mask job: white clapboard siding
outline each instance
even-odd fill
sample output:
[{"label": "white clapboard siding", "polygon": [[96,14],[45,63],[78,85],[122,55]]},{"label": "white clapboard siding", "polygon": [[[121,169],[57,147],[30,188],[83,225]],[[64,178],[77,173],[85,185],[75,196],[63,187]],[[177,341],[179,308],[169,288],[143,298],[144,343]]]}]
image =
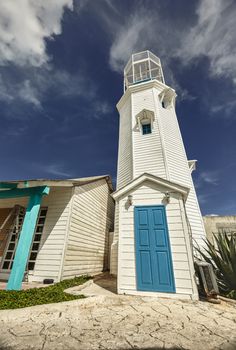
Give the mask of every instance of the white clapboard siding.
[{"label": "white clapboard siding", "polygon": [[198,244],[202,245],[203,241],[202,239],[205,235],[205,231],[202,217],[199,206],[194,187],[191,174],[189,167],[185,150],[174,107],[167,109],[161,107],[158,96],[158,92],[156,89],[155,95],[157,110],[161,131],[163,135],[163,146],[165,149],[168,167],[169,180],[173,181],[188,187],[191,189],[186,203],[186,209],[192,231],[192,235]]},{"label": "white clapboard siding", "polygon": [[110,194],[107,182],[104,178],[100,180],[77,187],[75,187],[73,199],[67,244],[64,261],[62,275],[63,279],[72,277],[84,274],[88,274],[92,275],[101,272],[107,268],[108,252],[108,231],[113,229],[114,204]]},{"label": "white clapboard siding", "polygon": [[56,188],[51,188],[49,195],[44,197],[41,206],[48,208],[44,229],[40,245],[40,249],[37,258],[34,271],[30,278],[31,281],[42,281],[46,278],[51,278],[56,281],[60,281],[60,276],[63,260],[63,250],[64,252],[70,210],[70,206],[72,195],[72,187],[58,187]]},{"label": "white clapboard siding", "polygon": [[[55,188],[51,188],[48,196],[44,196],[42,202],[41,207],[47,207],[47,213],[43,231],[40,244],[40,248],[38,253],[35,266],[34,271],[30,273],[29,279],[30,281],[41,282],[46,278],[51,278],[56,281],[60,280],[60,273],[64,246],[68,220],[69,216],[69,209],[72,191],[72,189],[67,187],[57,187]],[[1,199],[0,204],[0,208],[12,208],[14,205],[18,204],[26,207],[29,199],[26,197],[21,198]]]},{"label": "white clapboard siding", "polygon": [[131,134],[132,136],[131,123],[131,103],[129,99],[126,104],[122,107],[120,117],[119,141],[118,158],[118,169],[117,184],[117,188],[122,187],[132,180],[133,175],[132,146],[132,139]]},{"label": "white clapboard siding", "polygon": [[111,245],[110,256],[110,274],[115,275],[117,275],[118,267],[118,249],[119,231],[119,205],[117,202],[115,205],[115,211],[114,232],[113,241]]},{"label": "white clapboard siding", "polygon": [[[163,187],[157,186],[145,181],[143,184],[131,191],[133,204],[127,209],[126,204],[128,193],[119,202],[119,238],[118,261],[118,289],[119,293],[129,293],[134,294],[137,292],[136,281],[135,254],[134,219],[134,207],[144,205],[162,205],[163,193],[167,190]],[[182,210],[182,198],[175,195],[171,195],[170,202],[166,207],[167,222],[169,233],[173,264],[175,282],[177,295],[192,297],[196,297],[196,287],[194,281],[192,256],[190,248],[190,240]]]},{"label": "white clapboard siding", "polygon": [[[204,244],[202,238],[206,236],[203,222],[189,167],[185,150],[176,115],[174,105],[167,109],[163,108],[159,99],[159,95],[163,90],[163,86],[150,82],[141,86],[136,85],[130,88],[121,99],[118,105],[120,116],[120,133],[118,163],[118,189],[123,186],[130,180],[137,177],[145,172],[152,174],[183,185],[190,188],[190,192],[186,204],[186,210],[191,228],[193,239],[200,245]],[[137,126],[136,115],[144,109],[148,109],[154,112],[154,119],[152,133],[144,136]],[[132,127],[130,130],[130,119],[132,119]],[[133,166],[133,175],[130,171]],[[130,154],[132,149],[132,157]]]},{"label": "white clapboard siding", "polygon": [[155,104],[153,91],[154,90],[150,89],[139,91],[132,94],[132,125],[133,133],[129,137],[131,138],[133,135],[133,155],[134,179],[145,172],[156,175],[161,177],[166,178],[166,172],[164,160],[163,149],[161,143],[161,137],[158,122],[158,118],[155,116],[152,133],[147,135],[143,135],[141,131],[137,127],[136,115],[144,109],[155,111]]}]

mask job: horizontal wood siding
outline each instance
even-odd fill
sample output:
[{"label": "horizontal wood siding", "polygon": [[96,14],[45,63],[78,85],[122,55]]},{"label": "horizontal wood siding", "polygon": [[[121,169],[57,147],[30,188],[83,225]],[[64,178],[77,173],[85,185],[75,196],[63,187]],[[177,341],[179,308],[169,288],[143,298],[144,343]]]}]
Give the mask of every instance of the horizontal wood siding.
[{"label": "horizontal wood siding", "polygon": [[48,207],[46,219],[39,252],[37,258],[33,275],[30,279],[33,281],[41,281],[46,278],[52,278],[56,281],[60,280],[61,267],[66,236],[70,209],[70,203],[72,196],[72,188],[58,187],[60,188],[51,188],[49,196],[44,196],[41,207]]},{"label": "horizontal wood siding", "polygon": [[186,203],[186,209],[194,240],[201,246],[203,243],[203,239],[205,236],[205,231],[203,221],[198,202],[188,163],[186,154],[177,118],[174,108],[166,109],[161,106],[158,96],[158,91],[155,91],[155,95],[157,108],[157,114],[159,115],[160,125],[163,136],[163,143],[165,148],[168,167],[168,180],[181,184],[190,188],[191,189]]},{"label": "horizontal wood siding", "polygon": [[75,187],[72,209],[70,221],[69,232],[63,267],[62,279],[64,279],[84,274],[88,274],[92,275],[101,272],[107,268],[108,240],[108,232],[113,229],[114,204],[109,191],[108,185],[105,179],[77,187]]},{"label": "horizontal wood siding", "polygon": [[[40,246],[33,274],[29,276],[29,280],[41,282],[46,278],[51,278],[57,281],[61,278],[59,277],[62,260],[63,251],[67,227],[67,223],[69,214],[69,206],[71,198],[72,190],[71,188],[56,187],[58,188],[51,188],[48,196],[44,196],[42,202],[41,207],[47,207],[48,209]],[[27,207],[28,198],[18,198],[16,199],[4,199],[0,201],[0,207],[10,208],[17,204]]]},{"label": "horizontal wood siding", "polygon": [[[156,111],[153,91],[152,89],[149,89],[138,92],[132,94],[132,112],[133,146],[134,177],[135,178],[144,173],[144,172],[156,175],[161,177],[166,178],[166,172],[165,167],[164,156],[161,141],[161,137],[158,122],[158,117]],[[143,135],[141,130],[137,129],[136,115],[144,109],[152,110],[155,114],[155,119],[154,119],[152,132],[151,134]]]},{"label": "horizontal wood siding", "polygon": [[[127,200],[127,196],[119,201],[120,217],[119,223],[120,227],[119,246],[118,281],[118,289],[120,293],[131,293],[137,291],[136,284],[135,253],[134,220],[134,207],[137,205],[158,205],[162,204],[163,194],[167,189],[154,186],[150,183],[146,182],[143,185],[131,192],[133,197],[133,204],[128,210],[124,207]],[[181,211],[181,205],[182,199],[175,194],[171,194],[170,202],[166,207],[167,219],[172,255],[176,288],[176,293],[191,296],[195,293],[195,287],[193,284],[193,267],[192,254],[190,248],[190,240],[183,221],[183,214]]]},{"label": "horizontal wood siding", "polygon": [[114,232],[113,241],[111,246],[110,257],[110,273],[113,275],[117,275],[118,263],[118,249],[119,231],[119,206],[116,202],[115,209],[115,213]]},{"label": "horizontal wood siding", "polygon": [[119,138],[118,161],[118,165],[117,188],[122,187],[132,180],[133,173],[132,154],[132,141],[131,118],[131,103],[129,98],[120,111],[120,115]]},{"label": "horizontal wood siding", "polygon": [[[0,261],[1,261],[8,239],[8,235],[9,229],[11,226],[12,221],[9,221],[0,232]],[[0,227],[4,222],[7,217],[11,211],[11,208],[1,208],[0,211]]]}]

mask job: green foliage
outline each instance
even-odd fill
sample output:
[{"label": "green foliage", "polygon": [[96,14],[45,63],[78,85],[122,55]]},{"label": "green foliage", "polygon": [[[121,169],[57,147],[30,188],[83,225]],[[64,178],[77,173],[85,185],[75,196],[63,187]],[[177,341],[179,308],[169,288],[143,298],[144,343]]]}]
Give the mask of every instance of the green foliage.
[{"label": "green foliage", "polygon": [[12,291],[0,290],[0,309],[13,309],[27,307],[31,306],[44,304],[55,303],[83,298],[83,295],[76,296],[65,293],[64,290],[68,288],[80,285],[86,282],[90,277],[82,276],[71,279],[63,281],[47,287],[28,289],[30,290]]},{"label": "green foliage", "polygon": [[236,301],[236,290],[234,290],[230,291],[227,295],[226,293],[226,297],[233,299],[235,299]]},{"label": "green foliage", "polygon": [[230,237],[227,233],[217,234],[213,234],[215,242],[215,245],[208,240],[205,241],[206,245],[205,252],[199,249],[197,249],[206,262],[210,263],[213,267],[216,275],[220,291],[225,295],[230,295],[236,299],[236,234],[231,232]]}]

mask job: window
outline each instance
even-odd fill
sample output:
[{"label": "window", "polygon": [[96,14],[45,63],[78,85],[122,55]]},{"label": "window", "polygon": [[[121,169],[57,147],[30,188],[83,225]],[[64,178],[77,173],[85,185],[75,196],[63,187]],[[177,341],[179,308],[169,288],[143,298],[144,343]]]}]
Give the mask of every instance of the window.
[{"label": "window", "polygon": [[143,135],[148,134],[149,134],[153,131],[151,129],[151,124],[150,123],[148,124],[144,124],[142,125],[142,129]]},{"label": "window", "polygon": [[149,110],[144,109],[141,111],[135,116],[136,120],[136,125],[135,129],[144,135],[152,133],[153,124],[155,116],[154,117],[154,112]]},{"label": "window", "polygon": [[160,105],[161,103],[162,108],[167,109],[169,109],[173,107],[175,102],[175,97],[176,95],[174,91],[170,88],[163,90],[159,95]]}]

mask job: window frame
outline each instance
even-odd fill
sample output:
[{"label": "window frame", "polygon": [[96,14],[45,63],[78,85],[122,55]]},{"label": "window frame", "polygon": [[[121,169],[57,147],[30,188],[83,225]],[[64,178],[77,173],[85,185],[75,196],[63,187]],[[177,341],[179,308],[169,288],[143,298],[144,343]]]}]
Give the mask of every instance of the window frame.
[{"label": "window frame", "polygon": [[[147,135],[152,133],[152,128],[151,121],[150,123],[146,123],[142,124],[142,135]],[[146,129],[145,133],[144,130],[144,129]],[[148,129],[145,128],[149,127],[148,128]],[[149,132],[146,132],[147,131]]]}]

